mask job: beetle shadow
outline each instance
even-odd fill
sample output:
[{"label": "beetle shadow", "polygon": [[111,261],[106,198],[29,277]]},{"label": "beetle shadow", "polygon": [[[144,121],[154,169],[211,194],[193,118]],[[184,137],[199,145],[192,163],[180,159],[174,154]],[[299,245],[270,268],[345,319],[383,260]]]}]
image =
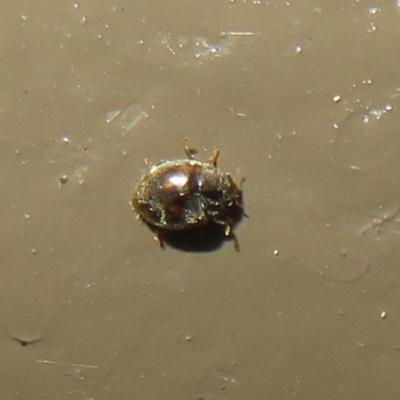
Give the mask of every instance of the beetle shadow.
[{"label": "beetle shadow", "polygon": [[161,231],[159,234],[166,245],[181,251],[190,252],[211,252],[219,249],[227,239],[221,226],[214,224],[209,224],[203,227],[187,230],[186,231],[168,232]]},{"label": "beetle shadow", "polygon": [[[203,226],[182,231],[174,231],[159,229],[157,229],[149,225],[149,227],[156,235],[160,237],[164,245],[171,247],[184,252],[203,253],[215,251],[222,247],[225,242],[229,242],[233,246],[238,245],[238,241],[236,237],[227,237],[225,234],[225,228],[221,225],[211,221],[209,224]],[[231,210],[229,217],[231,219],[233,232],[235,232],[235,229],[245,215],[242,210]]]}]

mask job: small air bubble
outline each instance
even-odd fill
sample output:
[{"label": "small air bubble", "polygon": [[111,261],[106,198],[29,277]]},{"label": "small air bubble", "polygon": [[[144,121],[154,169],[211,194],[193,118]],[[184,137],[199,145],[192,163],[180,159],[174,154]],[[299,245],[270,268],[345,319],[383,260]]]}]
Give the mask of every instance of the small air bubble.
[{"label": "small air bubble", "polygon": [[300,45],[296,45],[295,48],[295,54],[299,54],[302,53],[302,47]]},{"label": "small air bubble", "polygon": [[71,143],[71,141],[68,137],[67,135],[63,135],[62,134],[61,139],[62,142],[67,144]]},{"label": "small air bubble", "polygon": [[372,6],[368,8],[368,12],[373,15],[377,14],[377,13],[379,10],[379,8],[375,6]]},{"label": "small air bubble", "polygon": [[333,101],[336,103],[340,102],[341,98],[341,96],[337,94],[333,96]]},{"label": "small air bubble", "polygon": [[69,180],[68,176],[66,175],[62,175],[59,179],[60,183],[62,184],[66,184]]},{"label": "small air bubble", "polygon": [[370,23],[369,27],[367,29],[368,32],[371,33],[375,32],[377,29],[377,27],[375,23]]}]

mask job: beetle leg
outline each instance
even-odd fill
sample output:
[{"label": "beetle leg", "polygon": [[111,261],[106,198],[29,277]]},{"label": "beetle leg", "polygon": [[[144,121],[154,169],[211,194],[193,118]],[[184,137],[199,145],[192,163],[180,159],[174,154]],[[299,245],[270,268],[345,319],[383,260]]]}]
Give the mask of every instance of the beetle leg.
[{"label": "beetle leg", "polygon": [[224,229],[225,236],[233,240],[234,247],[236,251],[240,251],[239,241],[238,240],[233,230],[232,220],[230,218],[223,222],[223,223],[225,230]]},{"label": "beetle leg", "polygon": [[224,222],[225,232],[225,236],[230,237],[233,233],[232,224],[230,220],[228,220]]},{"label": "beetle leg", "polygon": [[235,205],[240,209],[241,215],[245,217],[245,218],[249,218],[249,216],[244,210],[244,206],[243,202],[241,202],[235,201]]},{"label": "beetle leg", "polygon": [[233,231],[230,237],[233,241],[235,251],[240,252],[240,249],[239,242],[235,234],[234,235]]},{"label": "beetle leg", "polygon": [[225,226],[225,236],[232,240],[233,240],[233,247],[234,247],[236,251],[240,251],[239,242],[234,232],[233,231],[232,227],[228,221]]},{"label": "beetle leg", "polygon": [[210,163],[215,167],[217,167],[217,161],[220,153],[218,149],[214,149],[212,157],[207,161]]},{"label": "beetle leg", "polygon": [[186,136],[183,141],[183,144],[184,150],[186,154],[189,159],[193,159],[195,154],[197,154],[197,151],[195,149],[191,148],[189,148],[188,143],[189,140]]},{"label": "beetle leg", "polygon": [[249,218],[249,215],[244,211],[243,206],[241,206],[242,214],[245,218]]},{"label": "beetle leg", "polygon": [[159,231],[156,231],[155,234],[154,238],[159,244],[161,249],[164,250],[165,250],[165,247],[164,242],[162,236]]}]

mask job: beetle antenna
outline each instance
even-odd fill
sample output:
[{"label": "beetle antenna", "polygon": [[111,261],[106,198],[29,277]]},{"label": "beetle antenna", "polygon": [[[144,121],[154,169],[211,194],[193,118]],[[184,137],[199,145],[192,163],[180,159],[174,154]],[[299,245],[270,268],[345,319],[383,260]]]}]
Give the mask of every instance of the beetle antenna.
[{"label": "beetle antenna", "polygon": [[190,148],[188,144],[189,139],[187,138],[189,137],[185,137],[183,141],[183,144],[184,150],[189,159],[193,159],[194,157],[197,153],[196,149]]},{"label": "beetle antenna", "polygon": [[220,153],[218,149],[214,149],[212,157],[207,161],[210,163],[215,167],[217,167],[217,161]]}]

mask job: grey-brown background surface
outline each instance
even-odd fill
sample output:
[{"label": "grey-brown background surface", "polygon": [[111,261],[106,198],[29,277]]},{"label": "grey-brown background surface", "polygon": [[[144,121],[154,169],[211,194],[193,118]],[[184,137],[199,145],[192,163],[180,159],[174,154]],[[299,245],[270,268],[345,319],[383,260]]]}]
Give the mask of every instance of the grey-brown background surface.
[{"label": "grey-brown background surface", "polygon": [[[305,0],[301,1],[227,0],[3,1],[0,28],[1,73],[0,88],[0,202],[1,206],[0,321],[0,399],[100,399],[180,400],[263,399],[399,399],[400,381],[399,235],[400,231],[400,113],[400,3],[395,1]],[[221,169],[245,176],[246,218],[236,230],[242,251],[236,254],[230,241],[213,252],[199,253],[157,248],[150,231],[136,220],[128,205],[131,189],[146,167],[143,159],[182,158],[181,141],[187,135],[203,160],[219,147]]]}]

